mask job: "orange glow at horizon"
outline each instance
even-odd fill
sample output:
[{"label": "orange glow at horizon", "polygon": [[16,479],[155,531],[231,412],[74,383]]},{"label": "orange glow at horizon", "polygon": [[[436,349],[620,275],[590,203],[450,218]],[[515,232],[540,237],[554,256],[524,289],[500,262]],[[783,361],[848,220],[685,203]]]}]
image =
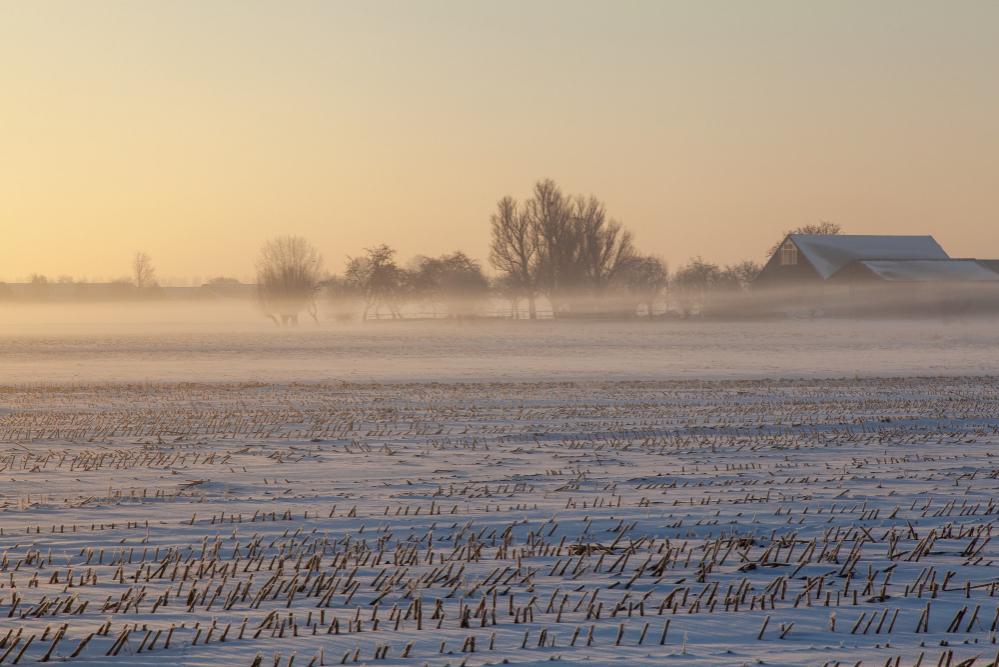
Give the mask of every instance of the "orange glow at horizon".
[{"label": "orange glow at horizon", "polygon": [[598,195],[635,235],[638,247],[678,265],[695,254],[721,263],[760,258],[783,229],[827,218],[851,233],[933,234],[952,256],[999,257],[999,84],[999,3],[975,0],[955,4],[923,1],[765,2],[418,2],[106,2],[41,2],[0,4],[0,280],[22,280],[31,273],[110,279],[125,275],[133,252],[147,251],[165,282],[224,275],[250,279],[259,245],[276,234],[299,233],[316,243],[331,270],[340,270],[345,257],[386,241],[403,257],[462,249],[482,261],[488,256],[488,218],[501,196],[526,197],[535,180],[551,176],[567,191]]}]

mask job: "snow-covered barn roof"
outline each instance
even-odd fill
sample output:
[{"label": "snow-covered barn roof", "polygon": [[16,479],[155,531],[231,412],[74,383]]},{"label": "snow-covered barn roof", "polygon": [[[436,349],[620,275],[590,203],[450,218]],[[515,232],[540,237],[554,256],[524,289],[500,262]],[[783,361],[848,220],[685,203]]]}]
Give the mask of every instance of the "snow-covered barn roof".
[{"label": "snow-covered barn roof", "polygon": [[999,259],[978,259],[977,262],[987,268],[999,274]]},{"label": "snow-covered barn roof", "polygon": [[973,259],[948,259],[946,260],[866,260],[859,262],[885,281],[893,282],[999,282],[999,274],[983,266]]},{"label": "snow-covered barn roof", "polygon": [[949,259],[948,255],[931,236],[832,235],[804,235],[792,234],[790,238],[823,278],[827,279],[849,263],[859,260],[913,260],[917,259],[934,260]]}]

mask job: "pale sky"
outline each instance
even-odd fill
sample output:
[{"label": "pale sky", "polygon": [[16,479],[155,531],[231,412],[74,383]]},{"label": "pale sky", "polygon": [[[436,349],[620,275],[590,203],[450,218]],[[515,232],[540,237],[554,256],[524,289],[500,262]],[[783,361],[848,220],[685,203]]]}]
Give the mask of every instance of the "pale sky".
[{"label": "pale sky", "polygon": [[333,270],[367,246],[389,242],[405,256],[462,250],[486,259],[489,215],[502,195],[526,196],[535,180],[550,176],[571,192],[597,195],[636,236],[638,247],[678,265],[697,253],[720,263],[760,258],[782,229],[827,218],[855,233],[930,233],[954,256],[999,257],[999,0],[639,2],[455,1],[262,2],[209,0],[56,2],[0,0],[0,280],[19,280],[32,273],[108,279],[124,275],[136,249],[150,253],[162,279],[225,274],[250,279],[257,249],[270,236],[292,232],[313,240]]}]

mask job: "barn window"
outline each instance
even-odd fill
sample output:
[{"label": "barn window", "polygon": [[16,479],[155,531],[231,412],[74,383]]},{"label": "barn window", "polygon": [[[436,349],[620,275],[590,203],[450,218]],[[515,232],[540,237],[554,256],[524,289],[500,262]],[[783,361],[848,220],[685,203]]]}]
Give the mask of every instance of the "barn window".
[{"label": "barn window", "polygon": [[780,265],[796,265],[798,262],[798,249],[792,241],[788,240],[780,247]]}]

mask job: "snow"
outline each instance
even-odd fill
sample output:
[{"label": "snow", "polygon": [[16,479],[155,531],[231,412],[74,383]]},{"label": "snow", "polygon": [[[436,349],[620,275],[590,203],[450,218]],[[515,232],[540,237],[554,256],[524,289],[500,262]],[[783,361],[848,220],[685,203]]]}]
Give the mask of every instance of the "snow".
[{"label": "snow", "polygon": [[574,664],[603,665],[901,665],[958,663],[979,655],[979,667],[996,658],[995,543],[989,538],[996,513],[999,380],[988,377],[630,380],[595,379],[506,382],[489,376],[468,383],[460,373],[448,382],[179,383],[37,383],[6,387],[0,395],[0,654],[23,665],[43,659],[78,665],[252,665],[365,664],[398,665]]},{"label": "snow", "polygon": [[890,236],[868,235],[801,235],[793,234],[790,238],[818,271],[823,279],[827,279],[847,265],[856,260],[905,260],[909,259],[924,260],[945,260],[950,258],[932,236],[916,236],[894,235]]},{"label": "snow", "polygon": [[997,545],[990,539],[999,485],[999,335],[992,321],[521,322],[330,324],[278,331],[241,312],[161,308],[157,324],[99,311],[25,310],[6,321],[0,350],[0,664],[32,664],[44,658],[76,665],[280,665],[358,664],[403,665],[809,665],[959,664],[976,656],[981,667],[995,659]]},{"label": "snow", "polygon": [[923,282],[927,281],[946,282],[992,282],[999,281],[999,275],[974,260],[967,259],[961,260],[876,260],[860,262],[884,280],[895,282]]}]

